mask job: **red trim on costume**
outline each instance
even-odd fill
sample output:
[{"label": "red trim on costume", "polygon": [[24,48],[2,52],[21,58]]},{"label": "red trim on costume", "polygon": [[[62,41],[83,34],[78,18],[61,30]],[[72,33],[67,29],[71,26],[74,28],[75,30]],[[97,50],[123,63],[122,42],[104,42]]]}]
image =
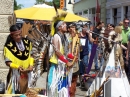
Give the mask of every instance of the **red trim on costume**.
[{"label": "red trim on costume", "polygon": [[58,58],[65,63],[68,63],[68,61],[63,55]]},{"label": "red trim on costume", "polygon": [[28,75],[26,74],[21,74],[20,77],[23,78],[28,78]]},{"label": "red trim on costume", "polygon": [[74,55],[71,53],[70,52],[67,56],[68,58],[72,60],[73,58],[74,60]]}]

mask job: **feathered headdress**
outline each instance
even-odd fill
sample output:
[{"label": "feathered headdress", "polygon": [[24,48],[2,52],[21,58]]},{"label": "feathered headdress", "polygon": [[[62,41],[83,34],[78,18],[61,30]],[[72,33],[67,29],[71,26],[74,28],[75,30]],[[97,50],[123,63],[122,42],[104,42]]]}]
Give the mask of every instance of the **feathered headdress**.
[{"label": "feathered headdress", "polygon": [[51,35],[52,37],[55,33],[56,25],[57,25],[59,21],[64,21],[65,18],[67,14],[66,12],[62,13],[61,14],[54,17],[53,18],[51,25]]}]

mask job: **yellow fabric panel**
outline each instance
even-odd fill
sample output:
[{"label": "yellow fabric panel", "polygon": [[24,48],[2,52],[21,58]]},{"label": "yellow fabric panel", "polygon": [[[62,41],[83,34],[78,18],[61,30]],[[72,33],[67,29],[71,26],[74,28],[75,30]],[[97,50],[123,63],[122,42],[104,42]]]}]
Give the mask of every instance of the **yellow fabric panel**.
[{"label": "yellow fabric panel", "polygon": [[7,93],[5,94],[12,94],[12,81],[11,79],[7,88],[7,92],[6,90]]},{"label": "yellow fabric panel", "polygon": [[57,56],[56,57],[55,50],[54,52],[51,58],[50,57],[50,62],[51,62],[55,64],[57,64],[58,63]]},{"label": "yellow fabric panel", "polygon": [[11,62],[10,67],[14,69],[18,69],[19,67],[19,65],[12,63]]},{"label": "yellow fabric panel", "polygon": [[[56,55],[55,52],[54,50],[54,52],[51,58],[50,57],[50,62],[55,63],[53,64],[58,64],[58,60]],[[60,50],[61,54],[64,54],[64,49],[61,43],[60,44]]]},{"label": "yellow fabric panel", "polygon": [[12,94],[12,84],[10,84],[9,88],[8,86],[7,94]]},{"label": "yellow fabric panel", "polygon": [[34,64],[34,58],[30,57],[30,66],[33,66]]},{"label": "yellow fabric panel", "polygon": [[12,63],[16,64],[23,67],[23,69],[27,69],[29,67],[30,63],[30,54],[29,57],[25,60],[21,60],[14,56],[10,51],[10,50],[7,49],[9,48],[4,47],[4,56],[10,60],[12,61]]}]

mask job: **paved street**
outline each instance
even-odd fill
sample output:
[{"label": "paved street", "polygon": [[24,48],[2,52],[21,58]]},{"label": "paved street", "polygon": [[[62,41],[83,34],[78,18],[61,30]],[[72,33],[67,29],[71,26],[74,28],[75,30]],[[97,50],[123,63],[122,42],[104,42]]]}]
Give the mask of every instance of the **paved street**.
[{"label": "paved street", "polygon": [[86,97],[84,96],[86,92],[86,90],[82,89],[81,89],[78,87],[77,86],[76,96],[74,97]]},{"label": "paved street", "polygon": [[[41,88],[46,88],[46,77],[47,73],[43,73],[43,75],[38,79],[36,87]],[[76,96],[74,97],[84,97],[84,96],[86,92],[84,89],[81,89],[77,86]]]}]

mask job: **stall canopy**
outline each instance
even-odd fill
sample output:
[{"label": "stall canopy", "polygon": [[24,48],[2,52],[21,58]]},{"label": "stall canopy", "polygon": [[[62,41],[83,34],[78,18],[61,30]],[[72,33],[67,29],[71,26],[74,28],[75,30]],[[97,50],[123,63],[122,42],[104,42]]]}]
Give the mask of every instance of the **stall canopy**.
[{"label": "stall canopy", "polygon": [[[35,5],[31,7],[18,10],[15,10],[16,17],[19,18],[25,19],[38,20],[46,20],[51,21],[52,20],[55,15],[56,17],[56,12],[53,6],[50,6],[45,4],[41,4],[39,5]],[[67,15],[64,21],[69,22],[80,21],[78,20],[87,21],[91,21],[87,18],[84,18],[79,16],[65,11],[58,9],[59,14],[63,13],[67,13]]]}]

